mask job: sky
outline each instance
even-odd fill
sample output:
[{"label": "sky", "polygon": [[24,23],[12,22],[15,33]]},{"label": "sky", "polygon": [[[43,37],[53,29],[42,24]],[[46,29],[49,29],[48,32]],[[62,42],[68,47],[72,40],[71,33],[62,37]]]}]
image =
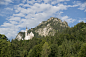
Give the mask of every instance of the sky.
[{"label": "sky", "polygon": [[15,39],[15,38],[20,31],[23,32],[25,31],[27,25],[28,29],[36,27],[37,25],[43,21],[45,21],[49,19],[51,17],[55,17],[61,19],[62,21],[66,21],[68,23],[69,27],[72,27],[78,23],[84,21],[82,22],[86,22],[86,0],[0,0],[0,34],[2,34],[6,35],[9,40]]}]

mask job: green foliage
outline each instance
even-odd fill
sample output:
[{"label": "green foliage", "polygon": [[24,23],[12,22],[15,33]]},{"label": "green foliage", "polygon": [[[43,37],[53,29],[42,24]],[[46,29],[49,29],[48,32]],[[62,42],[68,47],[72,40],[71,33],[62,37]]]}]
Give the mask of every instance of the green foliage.
[{"label": "green foliage", "polygon": [[86,57],[86,43],[84,43],[81,47],[79,54],[79,56],[77,57]]},{"label": "green foliage", "polygon": [[5,35],[1,35],[0,33],[0,39],[3,39],[8,40],[6,36]]},{"label": "green foliage", "polygon": [[29,50],[28,57],[41,57],[41,55],[42,45],[40,44],[39,45],[35,45],[30,51]]},{"label": "green foliage", "polygon": [[0,33],[0,57],[11,57],[12,56],[11,53],[11,48],[10,50],[11,46],[11,44],[8,40],[7,42],[7,37],[5,35],[1,35]]},{"label": "green foliage", "polygon": [[[77,25],[75,25],[74,27],[68,28],[65,29],[64,31],[55,30],[57,31],[56,34],[53,36],[40,37],[40,36],[38,37],[38,34],[37,33],[33,32],[35,29],[34,28],[32,32],[35,33],[35,37],[30,40],[21,40],[21,41],[18,41],[18,40],[12,40],[10,43],[5,35],[2,35],[0,34],[0,57],[86,57],[86,24],[82,22],[77,24]],[[23,34],[25,33],[19,32]],[[51,23],[51,25],[54,25]],[[31,32],[31,31],[28,31],[28,32]],[[59,28],[60,30],[61,28]],[[64,24],[63,24],[64,25]],[[23,37],[24,37],[24,36]],[[38,37],[38,38],[37,38]]]},{"label": "green foliage", "polygon": [[51,44],[50,49],[51,47],[51,54],[50,52],[49,57],[57,57],[58,53],[58,45],[56,44]]},{"label": "green foliage", "polygon": [[48,55],[49,55],[51,50],[50,47],[47,42],[45,42],[42,48],[41,55],[41,57],[48,57]]},{"label": "green foliage", "polygon": [[61,44],[58,48],[58,55],[57,56],[61,57],[61,56],[65,57],[69,57],[72,56],[77,57],[78,56],[78,52],[80,48],[81,44],[81,41],[80,44],[77,40],[76,42],[69,40],[69,41],[66,39],[65,39],[62,44],[62,46]]}]

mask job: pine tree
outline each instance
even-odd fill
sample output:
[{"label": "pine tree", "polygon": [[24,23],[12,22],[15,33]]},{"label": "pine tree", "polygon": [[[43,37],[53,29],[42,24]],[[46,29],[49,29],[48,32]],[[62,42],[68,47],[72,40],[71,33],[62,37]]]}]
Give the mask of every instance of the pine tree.
[{"label": "pine tree", "polygon": [[41,57],[48,57],[48,55],[49,55],[51,50],[50,47],[47,42],[45,42],[42,48]]}]

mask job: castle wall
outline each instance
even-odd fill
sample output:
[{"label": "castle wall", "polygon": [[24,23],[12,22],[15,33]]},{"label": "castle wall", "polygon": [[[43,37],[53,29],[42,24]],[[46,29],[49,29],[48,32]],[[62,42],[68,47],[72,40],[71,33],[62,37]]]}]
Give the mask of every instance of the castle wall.
[{"label": "castle wall", "polygon": [[28,40],[33,38],[34,36],[34,35],[31,31],[30,34],[27,34],[27,30],[28,32],[27,28],[25,32],[25,36],[24,40]]}]

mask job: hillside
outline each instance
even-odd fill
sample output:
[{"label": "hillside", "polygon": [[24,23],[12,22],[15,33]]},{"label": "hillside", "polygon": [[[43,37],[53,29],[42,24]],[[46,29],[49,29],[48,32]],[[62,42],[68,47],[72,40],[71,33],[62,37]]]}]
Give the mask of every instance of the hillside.
[{"label": "hillside", "polygon": [[[29,33],[32,31],[33,32],[35,36],[33,37],[38,37],[39,38],[40,37],[47,36],[51,35],[49,36],[54,36],[55,33],[59,31],[62,32],[65,28],[69,28],[69,27],[66,21],[62,22],[61,20],[57,18],[52,17],[46,21],[42,21],[42,23],[40,23],[37,27],[29,29],[28,32]],[[19,32],[17,36],[16,35],[16,39],[18,39],[18,40],[25,37],[24,32]]]},{"label": "hillside", "polygon": [[79,23],[75,25],[75,26],[71,28],[67,28],[64,30],[62,31],[64,32],[56,32],[54,36],[48,36],[40,38],[37,38],[35,37],[30,40],[19,40],[21,41],[16,40],[12,40],[11,42],[6,39],[8,38],[4,35],[1,35],[0,33],[0,57],[86,57],[86,23],[82,22]]}]

